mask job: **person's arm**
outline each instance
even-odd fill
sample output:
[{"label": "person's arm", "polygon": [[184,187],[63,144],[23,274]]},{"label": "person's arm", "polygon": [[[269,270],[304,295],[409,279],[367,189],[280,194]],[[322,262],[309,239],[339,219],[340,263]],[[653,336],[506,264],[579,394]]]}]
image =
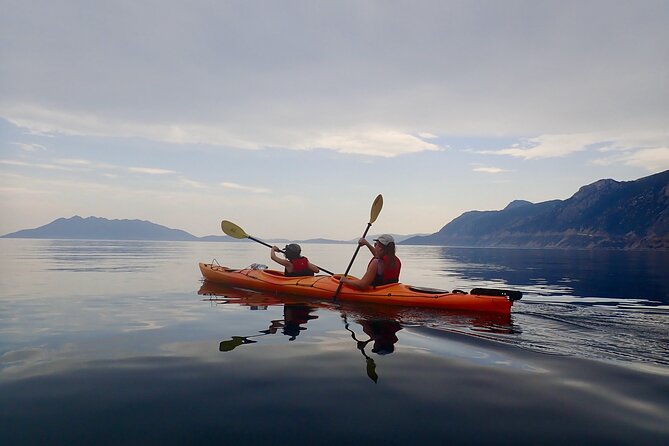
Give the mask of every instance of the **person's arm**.
[{"label": "person's arm", "polygon": [[315,265],[310,262],[308,262],[308,266],[309,270],[310,270],[316,274],[320,272],[320,271],[319,267]]},{"label": "person's arm", "polygon": [[376,255],[376,253],[372,244],[371,244],[364,238],[360,238],[358,242],[359,245],[362,246],[366,246],[369,250],[371,252],[372,256]]},{"label": "person's arm", "polygon": [[281,251],[278,247],[274,246],[272,246],[271,252],[270,256],[272,260],[278,263],[283,266],[286,270],[289,273],[293,271],[294,267],[292,263],[285,259],[283,259],[277,256],[276,253]]},{"label": "person's arm", "polygon": [[373,259],[368,266],[367,270],[361,279],[342,277],[340,280],[342,283],[353,286],[362,290],[364,290],[368,288],[374,280],[376,273],[377,269],[378,259]]}]

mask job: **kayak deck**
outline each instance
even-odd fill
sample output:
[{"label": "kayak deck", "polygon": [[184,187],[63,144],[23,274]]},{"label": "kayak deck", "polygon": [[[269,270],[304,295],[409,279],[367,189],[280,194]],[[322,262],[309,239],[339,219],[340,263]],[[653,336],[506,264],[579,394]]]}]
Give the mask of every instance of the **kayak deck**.
[{"label": "kayak deck", "polygon": [[[399,283],[374,287],[363,291],[344,284],[337,295],[337,300],[346,301],[354,301],[406,306],[492,312],[496,313],[509,314],[513,301],[520,299],[523,294],[517,291],[477,288],[468,293],[457,290],[451,292],[429,288],[416,287]],[[199,263],[199,267],[205,280],[234,287],[259,291],[294,295],[329,300],[333,300],[341,275],[325,276],[285,277],[281,271],[266,269],[234,269],[219,265]]]}]

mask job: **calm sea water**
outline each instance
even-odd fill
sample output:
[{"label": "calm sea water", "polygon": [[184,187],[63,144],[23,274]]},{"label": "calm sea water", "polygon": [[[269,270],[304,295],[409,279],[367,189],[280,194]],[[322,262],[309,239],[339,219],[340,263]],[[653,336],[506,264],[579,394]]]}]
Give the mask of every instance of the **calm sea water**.
[{"label": "calm sea water", "polygon": [[[669,434],[669,253],[483,249],[399,246],[404,283],[448,289],[469,289],[481,286],[511,288],[526,293],[508,318],[481,314],[338,304],[216,288],[202,283],[196,262],[217,260],[222,265],[241,267],[254,263],[270,264],[268,249],[254,243],[139,242],[0,239],[0,445],[35,444],[414,444],[428,442],[467,444],[666,444]],[[356,246],[318,244],[302,246],[309,259],[331,271],[344,271]],[[352,273],[360,275],[370,257],[361,251]]]}]

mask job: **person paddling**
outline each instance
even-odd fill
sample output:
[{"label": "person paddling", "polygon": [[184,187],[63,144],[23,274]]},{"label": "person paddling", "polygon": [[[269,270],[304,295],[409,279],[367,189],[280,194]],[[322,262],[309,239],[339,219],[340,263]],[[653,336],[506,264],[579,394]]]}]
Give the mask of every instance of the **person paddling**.
[{"label": "person paddling", "polygon": [[376,286],[394,283],[398,283],[401,267],[400,259],[395,255],[395,242],[393,237],[388,234],[384,234],[373,240],[375,241],[373,247],[365,238],[361,238],[357,243],[361,246],[366,246],[374,256],[368,265],[367,270],[361,279],[346,277],[340,279],[342,283],[364,290],[371,286]]},{"label": "person paddling", "polygon": [[313,264],[305,257],[301,256],[301,248],[298,244],[292,243],[285,246],[284,251],[285,259],[279,258],[276,253],[282,251],[276,246],[272,246],[272,248],[270,256],[272,260],[284,266],[284,275],[292,277],[299,276],[312,276],[320,271],[319,267]]}]

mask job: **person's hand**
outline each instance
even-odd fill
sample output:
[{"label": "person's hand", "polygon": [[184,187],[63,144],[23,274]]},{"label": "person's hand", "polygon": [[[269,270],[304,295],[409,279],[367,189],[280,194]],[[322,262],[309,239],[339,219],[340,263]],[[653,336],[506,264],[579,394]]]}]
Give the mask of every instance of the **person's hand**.
[{"label": "person's hand", "polygon": [[368,244],[367,240],[364,238],[360,238],[358,242],[359,246],[364,246]]},{"label": "person's hand", "polygon": [[273,252],[280,252],[280,249],[276,246],[272,246],[272,248],[271,248]]}]

